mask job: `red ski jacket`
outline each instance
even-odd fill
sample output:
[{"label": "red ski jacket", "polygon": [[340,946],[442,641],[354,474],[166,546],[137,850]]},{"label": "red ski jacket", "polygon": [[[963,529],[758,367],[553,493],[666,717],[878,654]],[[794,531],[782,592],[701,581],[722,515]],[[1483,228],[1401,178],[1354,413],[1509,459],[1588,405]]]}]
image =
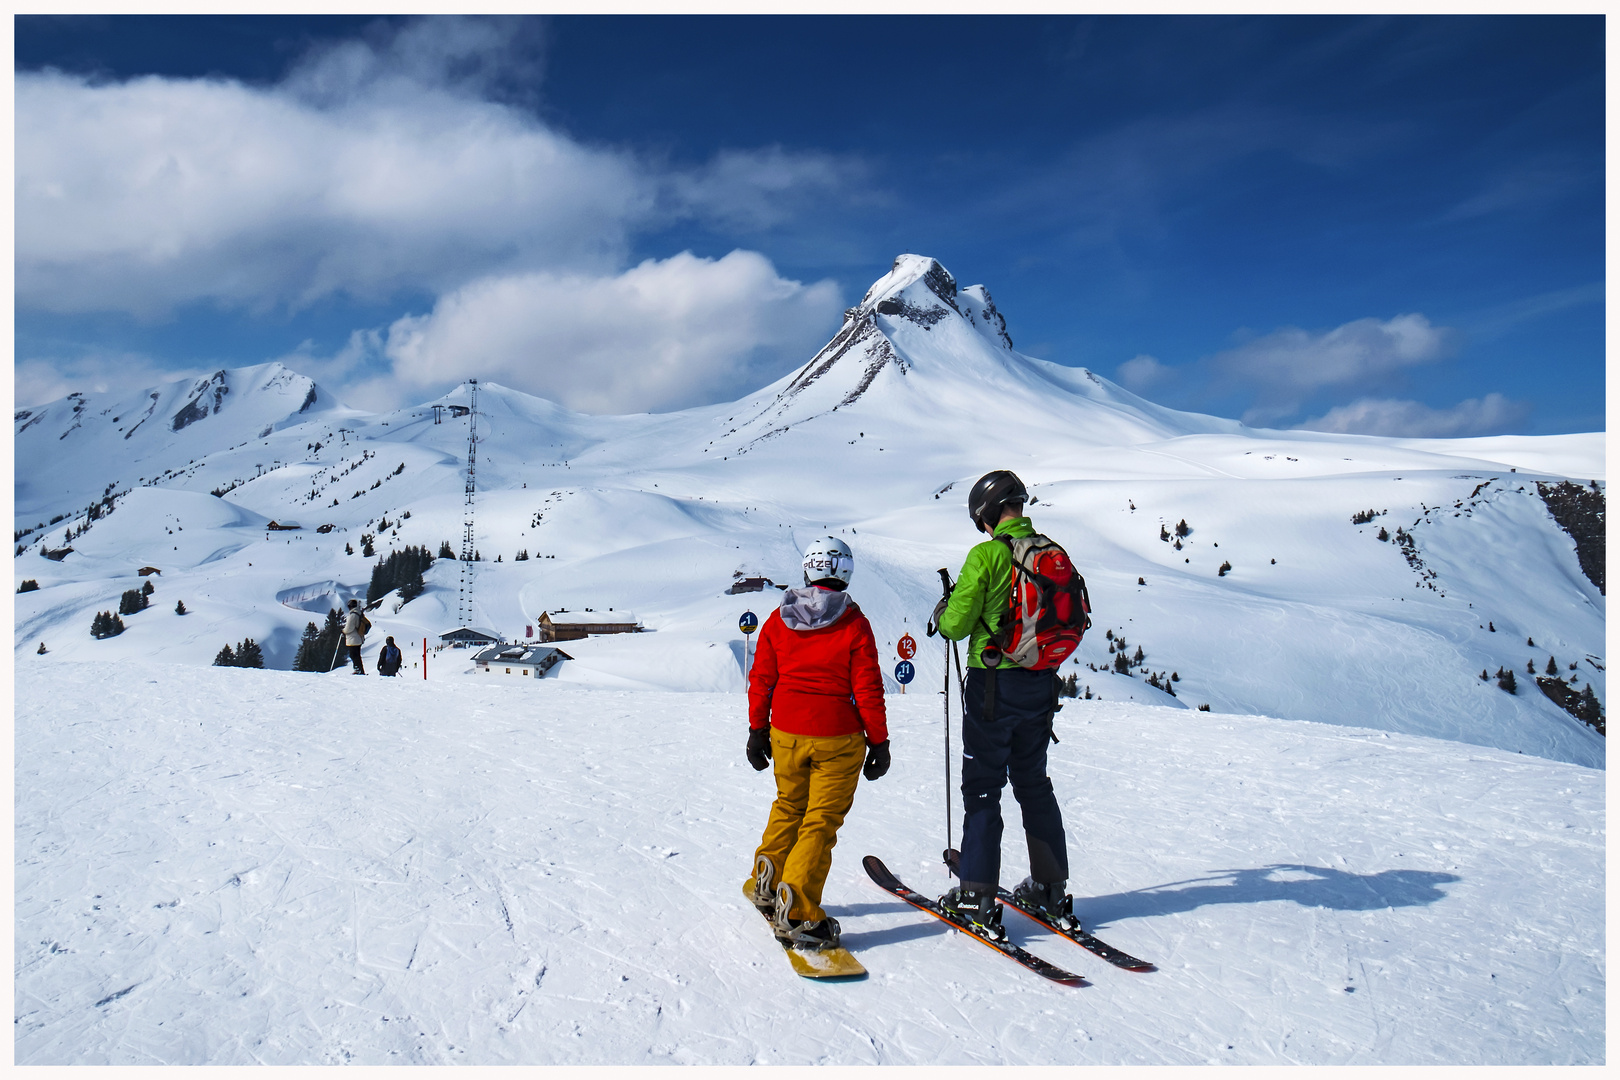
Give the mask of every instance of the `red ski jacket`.
[{"label": "red ski jacket", "polygon": [[795,630],[784,623],[778,611],[771,612],[761,629],[749,682],[749,720],[752,730],[769,724],[788,735],[833,736],[864,732],[869,744],[888,741],[882,676],[873,633],[868,620],[852,601],[832,624],[817,629]]}]

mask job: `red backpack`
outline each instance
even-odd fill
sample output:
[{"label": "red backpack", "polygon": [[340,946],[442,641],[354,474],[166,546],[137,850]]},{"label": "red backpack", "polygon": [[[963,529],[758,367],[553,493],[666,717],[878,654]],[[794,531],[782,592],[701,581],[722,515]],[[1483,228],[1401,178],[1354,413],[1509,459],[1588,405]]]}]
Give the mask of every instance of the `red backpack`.
[{"label": "red backpack", "polygon": [[1019,539],[1002,535],[994,538],[1006,544],[1012,557],[1013,572],[1008,601],[999,630],[990,641],[1000,649],[1004,658],[1025,669],[1040,670],[1055,668],[1075,651],[1091,623],[1089,597],[1083,577],[1075,569],[1065,550],[1047,537],[1037,534]]}]

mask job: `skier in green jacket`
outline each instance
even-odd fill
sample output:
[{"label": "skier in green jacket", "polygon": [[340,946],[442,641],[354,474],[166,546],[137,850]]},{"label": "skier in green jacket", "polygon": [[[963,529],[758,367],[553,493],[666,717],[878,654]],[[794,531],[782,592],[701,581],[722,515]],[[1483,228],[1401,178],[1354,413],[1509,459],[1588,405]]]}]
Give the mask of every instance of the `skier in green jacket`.
[{"label": "skier in green jacket", "polygon": [[[1031,874],[1013,891],[1024,901],[1040,909],[1060,925],[1074,925],[1071,896],[1067,893],[1068,863],[1062,816],[1047,771],[1047,748],[1057,701],[1056,668],[1029,670],[1001,661],[999,649],[985,650],[1000,627],[1012,584],[1012,556],[1007,544],[991,538],[971,548],[952,593],[936,607],[933,619],[940,633],[952,641],[970,637],[963,726],[962,791],[964,816],[958,875],[960,884],[941,898],[941,904],[997,938],[1005,937],[997,900],[1003,825],[1000,807],[1001,789],[1010,781],[1022,814]],[[982,476],[969,493],[968,510],[978,530],[991,536],[1024,537],[1036,535],[1029,518],[1022,515],[1028,493],[1017,475],[1000,469]],[[993,715],[986,715],[986,685],[994,668]]]}]

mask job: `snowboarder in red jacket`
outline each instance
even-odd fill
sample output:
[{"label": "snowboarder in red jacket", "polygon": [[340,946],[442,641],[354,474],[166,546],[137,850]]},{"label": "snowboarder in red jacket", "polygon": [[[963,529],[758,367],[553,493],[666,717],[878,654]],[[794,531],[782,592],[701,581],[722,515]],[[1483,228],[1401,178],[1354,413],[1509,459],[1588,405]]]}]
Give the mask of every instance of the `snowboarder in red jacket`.
[{"label": "snowboarder in red jacket", "polygon": [[838,831],[851,806],[860,775],[875,781],[889,769],[890,756],[881,670],[871,625],[845,591],[853,570],[851,549],[839,539],[828,536],[809,545],[803,559],[805,587],[785,591],[780,608],[764,622],[750,675],[748,761],[759,772],[773,761],[777,793],[754,863],[753,898],[761,910],[773,910],[776,935],[799,946],[837,947],[840,927],[819,905]]}]

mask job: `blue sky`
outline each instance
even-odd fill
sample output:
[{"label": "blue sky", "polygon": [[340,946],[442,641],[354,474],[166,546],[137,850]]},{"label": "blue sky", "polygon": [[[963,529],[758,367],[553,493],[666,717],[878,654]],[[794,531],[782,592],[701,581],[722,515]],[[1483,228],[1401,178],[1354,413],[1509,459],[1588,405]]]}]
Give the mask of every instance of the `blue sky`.
[{"label": "blue sky", "polygon": [[140,387],[173,374],[280,359],[366,408],[421,401],[474,374],[594,411],[657,411],[736,397],[802,364],[897,253],[922,252],[992,292],[1022,352],[1093,369],[1157,401],[1268,425],[1420,436],[1603,429],[1603,25],[1601,17],[1337,18],[624,17],[483,20],[268,17],[17,18],[17,398],[23,406],[76,389]]}]

